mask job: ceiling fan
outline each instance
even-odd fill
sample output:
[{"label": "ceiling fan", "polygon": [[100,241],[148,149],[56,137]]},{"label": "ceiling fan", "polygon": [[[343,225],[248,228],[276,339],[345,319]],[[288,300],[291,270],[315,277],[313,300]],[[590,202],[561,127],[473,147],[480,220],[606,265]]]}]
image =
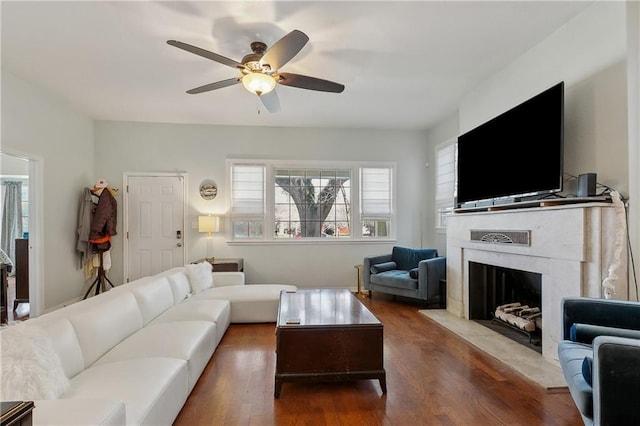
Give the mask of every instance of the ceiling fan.
[{"label": "ceiling fan", "polygon": [[317,78],[293,73],[279,72],[279,69],[287,63],[300,52],[309,39],[306,34],[298,30],[293,30],[275,43],[268,49],[265,43],[258,41],[251,42],[250,46],[253,53],[245,55],[240,62],[189,44],[174,40],[167,40],[168,44],[203,57],[240,70],[240,76],[204,85],[187,91],[190,94],[197,94],[230,86],[241,82],[246,89],[258,95],[269,112],[279,111],[279,101],[274,89],[277,84],[304,89],[326,92],[340,93],[345,89],[344,85],[334,82]]}]

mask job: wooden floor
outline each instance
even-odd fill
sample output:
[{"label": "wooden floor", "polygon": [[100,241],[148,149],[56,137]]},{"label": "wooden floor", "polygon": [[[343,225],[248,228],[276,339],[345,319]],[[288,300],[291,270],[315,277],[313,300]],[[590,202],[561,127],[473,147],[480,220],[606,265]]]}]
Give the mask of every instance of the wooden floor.
[{"label": "wooden floor", "polygon": [[358,297],[384,324],[384,351],[388,393],[382,394],[377,380],[366,380],[349,383],[315,384],[284,383],[280,399],[274,400],[275,338],[275,324],[231,325],[178,417],[174,425],[395,425],[400,426],[425,425],[582,425],[581,419],[568,393],[547,394],[542,388],[518,376],[513,370],[465,342],[419,313],[420,306],[396,301],[382,294],[376,294],[373,299]]}]

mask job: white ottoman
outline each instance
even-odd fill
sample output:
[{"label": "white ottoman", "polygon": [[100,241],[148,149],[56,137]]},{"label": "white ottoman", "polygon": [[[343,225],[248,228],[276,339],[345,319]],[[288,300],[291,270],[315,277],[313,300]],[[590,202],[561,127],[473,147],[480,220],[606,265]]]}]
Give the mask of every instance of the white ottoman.
[{"label": "white ottoman", "polygon": [[280,293],[282,291],[296,291],[297,287],[292,285],[276,284],[248,284],[246,285],[238,285],[218,287],[214,287],[206,290],[193,296],[194,301],[201,298],[210,299],[224,299],[229,300],[231,307],[230,323],[263,323],[276,322],[277,317]]}]

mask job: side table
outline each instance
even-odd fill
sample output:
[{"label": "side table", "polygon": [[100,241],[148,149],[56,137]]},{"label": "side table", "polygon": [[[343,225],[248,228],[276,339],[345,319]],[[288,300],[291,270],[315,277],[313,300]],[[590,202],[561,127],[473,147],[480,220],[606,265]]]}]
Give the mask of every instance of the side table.
[{"label": "side table", "polygon": [[243,272],[243,258],[213,258],[213,263],[209,257],[209,259],[203,258],[204,259],[199,259],[191,263],[198,263],[202,262],[206,260],[212,264],[212,271],[217,272]]},{"label": "side table", "polygon": [[0,411],[0,422],[1,426],[32,426],[32,411],[34,407],[33,401],[2,401]]}]

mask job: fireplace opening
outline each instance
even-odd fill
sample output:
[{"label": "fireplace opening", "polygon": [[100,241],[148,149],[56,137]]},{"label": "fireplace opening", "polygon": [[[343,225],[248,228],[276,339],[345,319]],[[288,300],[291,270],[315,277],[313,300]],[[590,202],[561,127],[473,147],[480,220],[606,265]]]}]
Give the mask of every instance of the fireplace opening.
[{"label": "fireplace opening", "polygon": [[542,305],[541,300],[542,278],[541,274],[474,262],[469,262],[469,319],[477,322],[537,352],[542,353],[541,341],[542,323]]}]

